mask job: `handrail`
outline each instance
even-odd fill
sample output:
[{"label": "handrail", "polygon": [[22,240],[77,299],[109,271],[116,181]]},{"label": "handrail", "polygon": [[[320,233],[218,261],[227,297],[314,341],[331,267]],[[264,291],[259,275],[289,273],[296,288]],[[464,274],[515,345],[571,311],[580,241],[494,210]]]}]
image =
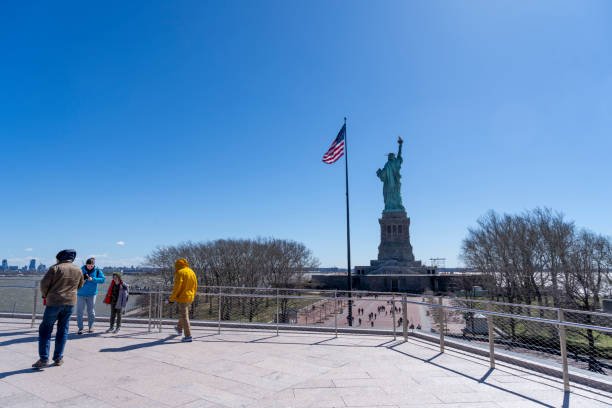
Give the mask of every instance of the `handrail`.
[{"label": "handrail", "polygon": [[[572,322],[521,315],[478,309],[462,307],[408,300],[400,299],[395,302],[414,304],[429,307],[476,313],[493,316],[511,318],[548,324],[559,325],[570,327],[593,330],[612,333],[612,327],[585,324]],[[242,298],[277,298],[276,294],[240,294],[219,292],[213,293],[204,293],[199,295],[202,295]],[[277,295],[277,296],[286,299],[300,299],[323,300],[328,300],[330,298],[319,296]],[[169,295],[172,291],[133,291],[132,294],[156,293]],[[353,298],[339,296],[335,300],[356,300]],[[381,301],[378,299],[362,299],[362,301]]]},{"label": "handrail", "polygon": [[[580,328],[598,328],[597,330],[612,332],[612,329],[604,326],[589,325],[565,321],[561,322],[557,320],[536,317],[517,314],[498,312],[474,308],[443,305],[411,300],[407,298],[404,302],[431,307],[439,307],[451,310],[464,311],[479,313],[486,315],[505,317],[510,317],[523,320],[534,321],[543,323],[558,324]],[[520,304],[482,300],[471,300],[460,298],[448,298],[448,299],[487,304],[494,304],[553,311],[563,310],[565,313],[586,314],[608,318],[612,318],[611,314],[573,309],[558,308],[543,306]],[[205,286],[198,288],[221,289],[264,290],[283,290],[299,292],[321,292],[325,293],[329,292],[334,293],[334,291],[313,289],[239,287],[226,286]],[[252,297],[275,298],[277,293],[269,294],[256,294],[207,292],[198,290],[198,294],[219,295],[226,297]],[[330,299],[331,297],[311,295],[295,295],[281,294],[281,298],[294,299],[316,299],[321,300]],[[157,290],[152,289],[148,290],[139,289],[130,293],[134,294],[157,293],[170,295],[171,291]],[[36,289],[38,286],[12,285],[0,285],[0,289],[4,288],[19,289]],[[370,293],[381,294],[386,296],[405,295],[398,292],[387,292],[353,291],[353,293]],[[426,295],[420,294],[419,297],[428,297],[433,299],[446,298],[442,296]],[[349,298],[344,296],[337,296],[337,300],[349,300]],[[369,301],[370,299],[359,298],[359,300]],[[353,296],[350,300],[356,300]],[[397,302],[403,303],[403,300]]]},{"label": "handrail", "polygon": [[[612,314],[586,310],[562,308],[551,306],[530,305],[521,303],[517,303],[499,302],[494,300],[461,298],[451,296],[431,295],[420,293],[398,292],[385,292],[365,290],[354,290],[350,293],[357,294],[366,294],[386,296],[396,296],[401,297],[405,295],[413,297],[428,297],[434,299],[440,298],[465,302],[476,302],[486,304],[514,307],[519,307],[529,309],[555,311],[562,309],[567,312],[572,313],[612,318]],[[210,289],[214,290],[223,289],[253,290],[262,291],[275,291],[314,292],[330,294],[329,298],[333,297],[334,293],[338,293],[348,292],[347,290],[319,289],[289,288],[266,288],[251,286],[229,286],[223,285],[217,286],[203,285],[198,288],[198,293],[209,294],[201,289]],[[21,289],[28,289],[37,288],[38,285],[33,286],[11,285],[0,285],[0,289],[4,288]],[[139,291],[149,293],[158,293],[160,290],[151,289],[147,290],[139,289]],[[19,279],[17,278],[8,278],[11,279]],[[350,300],[356,300],[355,298]]]},{"label": "handrail", "polygon": [[536,305],[522,304],[503,302],[488,300],[475,300],[463,298],[453,297],[445,297],[453,300],[459,300],[467,302],[475,302],[515,307],[530,308],[530,309],[543,310],[556,311],[561,309],[575,313],[595,315],[600,316],[612,318],[612,315],[608,313],[575,309],[560,308],[551,306],[544,306]]},{"label": "handrail", "polygon": [[557,325],[569,326],[573,327],[597,330],[597,331],[612,332],[612,327],[590,325],[565,321],[541,318],[530,316],[520,315],[477,309],[466,308],[453,306],[433,304],[406,300],[406,303],[417,304],[425,306],[442,308],[446,309],[479,313],[485,315],[513,318],[519,320],[524,320]]},{"label": "handrail", "polygon": [[[419,293],[399,292],[389,292],[360,290],[354,290],[350,292],[356,294],[369,294],[387,296],[392,296],[396,295],[400,297],[404,295],[415,297],[429,297],[435,299],[441,298],[469,302],[478,302],[486,304],[492,304],[519,307],[541,310],[545,310],[556,311],[561,309],[557,307],[534,305],[515,303],[502,302],[484,299],[471,299],[447,296],[439,295],[432,295]],[[332,296],[336,290],[324,289],[285,288],[273,288],[224,286],[225,285],[217,286],[203,285],[197,288],[199,293],[201,288],[220,289],[227,289],[254,290],[266,290],[273,291],[277,290],[284,291],[307,292],[315,292],[328,293]],[[560,308],[573,313],[588,314],[612,318],[612,315],[605,313],[593,311],[589,311],[574,309]],[[348,290],[337,290],[338,293],[348,292]]]}]

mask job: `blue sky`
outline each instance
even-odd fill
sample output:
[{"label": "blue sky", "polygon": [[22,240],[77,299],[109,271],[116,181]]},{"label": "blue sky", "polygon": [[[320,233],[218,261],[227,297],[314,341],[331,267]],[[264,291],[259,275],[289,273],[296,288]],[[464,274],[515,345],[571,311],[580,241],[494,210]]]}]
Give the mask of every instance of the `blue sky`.
[{"label": "blue sky", "polygon": [[546,205],[596,232],[611,235],[612,113],[612,3],[605,1],[461,1],[325,1],[109,2],[92,4],[80,2],[13,2],[0,5],[0,150],[1,154],[0,257],[21,265],[32,256],[50,264],[57,250],[74,246],[81,256],[98,255],[99,264],[137,264],[158,245],[222,238],[278,237],[303,241],[324,266],[346,266],[343,162],[327,166],[320,161],[347,115],[348,129],[353,264],[363,265],[376,258],[379,235],[378,218],[383,208],[382,185],[375,175],[401,134],[404,140],[403,201],[411,220],[411,240],[416,258],[446,257],[448,266],[460,265],[459,248],[469,226],[488,210],[515,212]]}]

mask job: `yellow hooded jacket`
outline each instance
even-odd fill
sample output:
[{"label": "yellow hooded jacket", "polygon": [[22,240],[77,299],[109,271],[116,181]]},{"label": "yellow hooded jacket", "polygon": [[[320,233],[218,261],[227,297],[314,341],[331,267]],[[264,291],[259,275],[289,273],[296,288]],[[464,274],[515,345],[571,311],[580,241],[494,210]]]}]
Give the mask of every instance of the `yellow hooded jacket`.
[{"label": "yellow hooded jacket", "polygon": [[192,302],[197,291],[197,279],[193,270],[189,268],[189,265],[186,259],[180,258],[175,263],[175,270],[174,285],[170,300],[171,302],[188,303]]}]

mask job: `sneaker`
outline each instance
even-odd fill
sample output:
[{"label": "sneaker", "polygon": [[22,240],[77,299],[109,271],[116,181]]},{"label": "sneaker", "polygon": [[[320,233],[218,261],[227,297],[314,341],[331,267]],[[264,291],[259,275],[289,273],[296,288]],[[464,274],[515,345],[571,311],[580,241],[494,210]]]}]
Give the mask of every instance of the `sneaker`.
[{"label": "sneaker", "polygon": [[189,337],[185,337],[180,341],[185,342],[192,342],[192,338],[190,335]]},{"label": "sneaker", "polygon": [[47,360],[43,360],[39,359],[36,363],[32,364],[32,368],[38,369],[46,367],[48,367],[49,364]]},{"label": "sneaker", "polygon": [[55,359],[54,360],[55,366],[59,366],[63,365],[64,361],[62,358],[57,358]]},{"label": "sneaker", "polygon": [[79,329],[77,333],[78,335],[82,335],[83,333],[83,329]]},{"label": "sneaker", "polygon": [[114,331],[113,333],[115,334],[119,333],[120,329],[118,326]]},{"label": "sneaker", "polygon": [[88,331],[88,333],[92,334],[93,332],[94,334],[94,329],[92,328],[91,327]]},{"label": "sneaker", "polygon": [[182,330],[177,327],[179,326],[175,326],[174,328],[178,335],[181,335],[182,334]]},{"label": "sneaker", "polygon": [[105,333],[109,333],[114,331],[114,329],[115,328],[111,327],[105,331],[107,332]]}]

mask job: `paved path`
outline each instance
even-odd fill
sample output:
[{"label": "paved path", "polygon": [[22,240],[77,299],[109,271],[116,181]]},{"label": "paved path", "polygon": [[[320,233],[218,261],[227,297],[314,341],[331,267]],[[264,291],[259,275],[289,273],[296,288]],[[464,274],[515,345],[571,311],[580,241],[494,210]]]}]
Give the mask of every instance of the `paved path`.
[{"label": "paved path", "polygon": [[489,373],[487,360],[452,351],[440,356],[436,347],[417,340],[393,343],[390,337],[355,335],[342,335],[336,339],[329,335],[305,333],[282,333],[277,337],[271,332],[226,330],[220,335],[208,329],[195,329],[193,343],[182,345],[167,327],[163,333],[147,333],[144,327],[124,327],[119,335],[102,334],[79,336],[72,334],[67,346],[64,366],[35,371],[28,368],[36,359],[36,332],[23,320],[0,319],[0,407],[59,408],[77,407],[94,408],[126,407],[135,408],[185,407],[190,408],[238,407],[259,408],[290,407],[379,407],[490,408],[608,407],[612,402],[610,394],[576,385],[572,394],[565,396],[558,380],[502,364]]},{"label": "paved path", "polygon": [[[386,302],[391,300],[391,296],[387,298],[381,296],[376,299],[372,298],[368,300],[361,298],[356,298],[353,305],[355,320],[355,327],[370,328],[368,327],[390,329],[393,327],[392,311],[392,306]],[[421,325],[422,329],[429,331],[430,328],[429,319],[424,313],[425,308],[421,306],[413,304],[407,304],[407,316],[409,323],[416,327]],[[346,322],[348,310],[345,306],[343,314],[338,317],[339,325],[343,326],[347,326]],[[398,301],[395,305],[399,308],[399,312],[396,312],[395,316],[396,326],[399,332],[402,330],[401,326],[397,326],[398,319],[402,316],[401,305]],[[369,313],[376,313],[376,320],[369,320]],[[377,308],[383,305],[386,309],[387,315],[385,311],[379,312]],[[360,308],[364,309],[363,315],[358,315],[356,311]],[[358,318],[362,320],[361,327],[359,324]],[[371,322],[375,322],[372,327]]]}]

